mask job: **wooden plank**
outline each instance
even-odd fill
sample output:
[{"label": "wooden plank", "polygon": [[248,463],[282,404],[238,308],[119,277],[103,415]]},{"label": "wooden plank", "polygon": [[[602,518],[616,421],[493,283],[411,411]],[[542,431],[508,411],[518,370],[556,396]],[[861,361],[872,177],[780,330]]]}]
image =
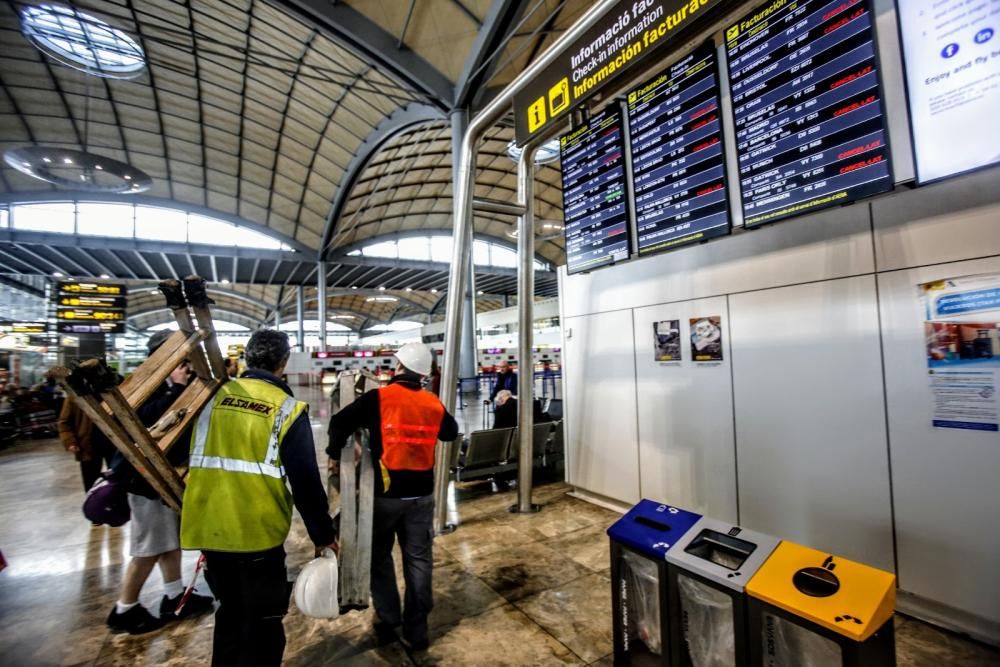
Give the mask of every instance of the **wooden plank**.
[{"label": "wooden plank", "polygon": [[143,476],[171,508],[180,511],[180,498],[173,494],[169,486],[157,470],[147,465],[145,458],[119,423],[105,411],[95,397],[79,395],[66,381],[69,371],[61,366],[53,369],[56,378],[66,394],[68,400],[73,400],[84,413],[109,439],[138,473]]},{"label": "wooden plank", "polygon": [[[190,334],[185,340],[186,333],[177,331],[143,363],[136,370],[120,387],[121,393],[129,405],[134,409],[142,405],[193,350],[198,348],[205,335],[199,331]],[[180,336],[180,344],[163,351],[163,355],[158,354],[173,341]]]},{"label": "wooden plank", "polygon": [[198,416],[208,401],[212,399],[219,384],[213,380],[208,382],[197,378],[177,400],[172,408],[187,408],[187,414],[173,427],[158,439],[158,447],[165,453],[169,452],[187,428]]},{"label": "wooden plank", "polygon": [[185,278],[183,282],[185,295],[188,303],[194,312],[199,327],[206,335],[204,346],[210,367],[217,378],[227,378],[223,354],[222,356],[209,306],[212,302],[207,294],[204,279],[198,276],[190,276]]},{"label": "wooden plank", "polygon": [[[204,380],[212,380],[212,372],[207,361],[205,351],[201,345],[192,350],[188,358],[198,377]],[[172,310],[180,330],[188,334],[192,333],[196,330],[190,312],[186,308],[182,309]]]},{"label": "wooden plank", "polygon": [[117,387],[113,387],[109,390],[102,392],[102,398],[122,425],[127,433],[132,437],[139,450],[149,462],[165,480],[173,493],[179,498],[183,497],[184,485],[173,468],[167,460],[133,409],[128,403]]}]

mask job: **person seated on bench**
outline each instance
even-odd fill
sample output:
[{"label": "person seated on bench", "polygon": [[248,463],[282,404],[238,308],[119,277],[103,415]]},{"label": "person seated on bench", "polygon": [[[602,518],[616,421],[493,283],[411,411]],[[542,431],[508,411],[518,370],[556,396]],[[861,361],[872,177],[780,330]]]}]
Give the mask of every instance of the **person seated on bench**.
[{"label": "person seated on bench", "polygon": [[[496,406],[494,414],[494,429],[515,427],[518,423],[518,399],[512,395],[510,391],[502,390],[497,394],[496,401]],[[542,410],[541,401],[536,399],[533,401],[534,409],[534,414],[533,419],[535,423],[551,421],[549,415]]]}]

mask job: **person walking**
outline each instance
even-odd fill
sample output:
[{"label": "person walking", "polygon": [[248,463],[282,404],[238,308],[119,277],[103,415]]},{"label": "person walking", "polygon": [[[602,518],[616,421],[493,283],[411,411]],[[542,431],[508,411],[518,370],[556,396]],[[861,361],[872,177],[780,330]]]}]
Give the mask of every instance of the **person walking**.
[{"label": "person walking", "polygon": [[318,555],[326,546],[337,550],[335,529],[318,468],[307,404],[296,400],[287,384],[280,379],[291,352],[286,334],[273,330],[259,330],[250,337],[245,352],[247,371],[223,385],[199,416],[194,432],[181,517],[181,547],[203,551],[206,557],[206,578],[221,606],[216,610],[212,665],[280,665],[285,647],[283,618],[287,612],[291,590],[287,579],[284,544],[290,530],[293,503],[301,515]]},{"label": "person walking", "polygon": [[[126,571],[119,598],[106,622],[112,631],[143,634],[157,630],[169,621],[205,613],[213,608],[212,597],[191,594],[179,615],[177,609],[184,591],[181,575],[181,554],[178,529],[179,519],[178,513],[166,505],[143,477],[137,473],[121,454],[117,453],[111,465],[112,474],[128,480],[128,499],[131,516],[130,546],[131,558]],[[191,372],[186,360],[172,371],[170,375],[136,411],[143,424],[149,427],[163,416],[186,388]],[[154,617],[139,601],[139,594],[152,571],[158,564],[164,583],[164,592],[159,609],[159,617]],[[149,355],[159,348],[174,332],[163,330],[152,335],[147,343]],[[182,465],[187,458],[186,448],[177,445],[167,455],[167,460],[174,466]]]},{"label": "person walking", "polygon": [[[371,594],[377,617],[374,630],[381,642],[394,641],[401,625],[403,641],[416,651],[428,646],[427,617],[433,606],[432,585],[433,498],[435,447],[438,440],[452,441],[458,436],[458,424],[435,395],[422,389],[422,381],[431,371],[432,352],[423,343],[406,343],[395,354],[397,365],[395,375],[387,386],[367,392],[330,418],[328,453],[332,461],[339,461],[339,452],[357,430],[368,429],[370,451],[376,472],[375,477],[371,577]],[[397,537],[402,551],[405,586],[405,597],[402,611],[397,587],[392,550]]]}]

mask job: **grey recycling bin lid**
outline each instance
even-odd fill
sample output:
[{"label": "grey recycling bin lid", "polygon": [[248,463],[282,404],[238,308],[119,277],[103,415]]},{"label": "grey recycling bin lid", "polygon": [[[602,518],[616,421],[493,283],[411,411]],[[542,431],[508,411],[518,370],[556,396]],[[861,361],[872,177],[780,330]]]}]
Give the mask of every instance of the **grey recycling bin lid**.
[{"label": "grey recycling bin lid", "polygon": [[709,517],[703,517],[682,536],[666,554],[666,560],[681,569],[690,571],[739,593],[782,541],[769,535],[731,525]]}]

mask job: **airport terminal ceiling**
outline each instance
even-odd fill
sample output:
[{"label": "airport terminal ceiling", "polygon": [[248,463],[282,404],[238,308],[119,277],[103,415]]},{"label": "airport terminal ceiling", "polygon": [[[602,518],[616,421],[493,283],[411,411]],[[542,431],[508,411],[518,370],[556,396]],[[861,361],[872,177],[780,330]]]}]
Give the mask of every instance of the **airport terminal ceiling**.
[{"label": "airport terminal ceiling", "polygon": [[[443,262],[369,257],[356,251],[382,241],[451,234],[451,108],[479,108],[550,45],[590,4],[584,0],[355,0],[330,4],[305,0],[244,1],[90,0],[66,4],[4,1],[0,3],[0,151],[44,146],[59,160],[81,152],[120,162],[138,178],[124,184],[126,194],[95,192],[94,161],[62,170],[58,187],[4,163],[0,167],[0,207],[11,207],[0,222],[0,272],[15,280],[20,275],[108,276],[141,288],[158,280],[199,272],[219,290],[243,297],[226,301],[226,309],[253,322],[273,321],[276,307],[285,321],[296,316],[295,286],[306,285],[306,311],[316,312],[317,259],[327,259],[329,312],[357,313],[358,323],[442,317],[449,267]],[[210,220],[260,232],[284,244],[277,249],[197,242],[192,236],[169,241],[141,236],[138,223],[131,238],[52,233],[14,225],[16,203],[128,202],[140,207],[185,210],[191,221]],[[544,233],[562,224],[559,169],[550,165],[537,169],[537,259],[547,270],[536,272],[536,295],[551,296],[557,291],[554,267],[565,262],[561,234]],[[506,151],[514,130],[502,124],[489,132],[480,150],[476,196],[508,202],[515,196],[516,166]],[[477,311],[502,307],[516,292],[516,270],[510,265],[488,266],[476,264]],[[514,250],[513,218],[477,213],[476,239]],[[151,312],[153,294],[130,303],[130,317],[139,329],[167,320],[170,314]],[[135,187],[142,173],[150,177],[149,189]]]}]

